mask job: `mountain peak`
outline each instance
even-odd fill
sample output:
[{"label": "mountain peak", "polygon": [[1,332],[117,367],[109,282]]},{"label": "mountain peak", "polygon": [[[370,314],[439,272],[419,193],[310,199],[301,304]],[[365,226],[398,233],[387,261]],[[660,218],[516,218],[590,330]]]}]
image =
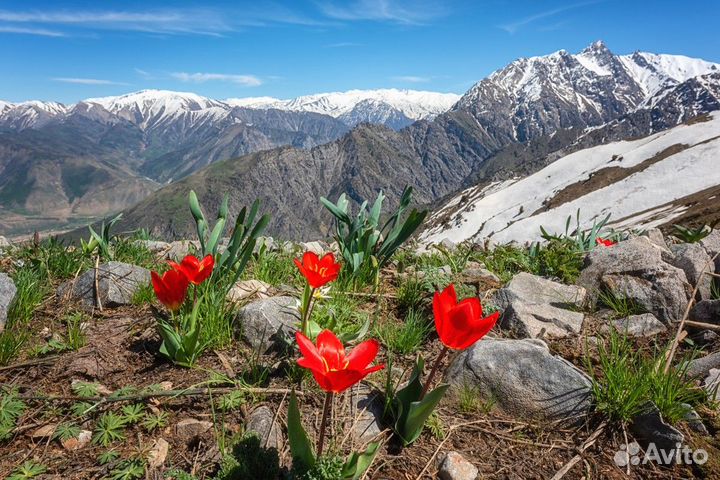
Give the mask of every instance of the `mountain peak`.
[{"label": "mountain peak", "polygon": [[582,55],[605,56],[609,55],[613,55],[606,45],[603,40],[597,40],[588,46],[579,53]]}]

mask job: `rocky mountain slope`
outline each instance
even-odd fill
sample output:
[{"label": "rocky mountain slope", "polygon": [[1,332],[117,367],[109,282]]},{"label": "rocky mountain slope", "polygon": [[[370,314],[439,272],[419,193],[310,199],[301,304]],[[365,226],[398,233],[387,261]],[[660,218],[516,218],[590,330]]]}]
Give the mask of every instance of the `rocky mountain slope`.
[{"label": "rocky mountain slope", "polygon": [[585,227],[590,228],[594,220],[611,215],[610,226],[648,228],[677,222],[679,217],[692,218],[701,215],[704,210],[714,210],[717,220],[717,195],[720,191],[720,174],[714,165],[720,152],[720,111],[681,125],[637,140],[616,142],[577,151],[555,161],[532,175],[469,188],[459,194],[433,215],[430,221],[431,227],[419,237],[424,244],[437,243],[446,238],[454,242],[493,240],[499,242],[540,240],[540,226],[551,232],[564,232],[566,219],[579,211]]},{"label": "rocky mountain slope", "polygon": [[182,237],[191,234],[192,224],[183,198],[192,187],[211,208],[217,207],[224,192],[229,192],[235,209],[260,197],[273,217],[269,232],[284,237],[313,237],[326,232],[329,219],[317,201],[322,194],[334,199],[343,191],[357,201],[373,197],[381,188],[388,196],[388,205],[394,205],[406,183],[415,186],[417,203],[432,204],[480,181],[497,180],[530,174],[571,151],[636,136],[645,136],[718,108],[719,65],[680,56],[638,53],[628,56],[615,56],[599,41],[575,56],[562,51],[547,56],[519,60],[478,83],[459,100],[452,109],[430,121],[420,121],[398,132],[378,126],[360,125],[337,141],[308,150],[281,148],[215,164],[164,189],[126,213],[127,228],[149,228],[162,237]]}]

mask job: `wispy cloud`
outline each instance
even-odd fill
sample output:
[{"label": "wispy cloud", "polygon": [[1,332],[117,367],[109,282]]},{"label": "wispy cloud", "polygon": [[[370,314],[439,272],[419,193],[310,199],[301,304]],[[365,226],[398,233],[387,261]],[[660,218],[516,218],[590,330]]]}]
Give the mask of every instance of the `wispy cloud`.
[{"label": "wispy cloud", "polygon": [[210,81],[217,81],[228,82],[250,87],[262,85],[262,80],[253,75],[222,74],[216,73],[198,73],[176,72],[171,74],[171,77],[183,82],[196,83],[204,83]]},{"label": "wispy cloud", "polygon": [[335,43],[326,45],[325,47],[328,48],[341,48],[360,47],[364,45],[360,43],[348,42],[338,42],[340,43]]},{"label": "wispy cloud", "polygon": [[568,5],[548,10],[508,23],[498,26],[502,29],[511,34],[514,34],[522,28],[536,21],[552,17],[564,12],[600,3],[604,0],[592,0]]},{"label": "wispy cloud", "polygon": [[433,2],[421,0],[369,0],[333,1],[327,0],[318,2],[317,4],[322,13],[328,17],[338,20],[347,21],[373,21],[388,22],[409,25],[422,25],[447,14],[442,2]]},{"label": "wispy cloud", "polygon": [[51,79],[54,81],[65,83],[87,85],[129,85],[126,83],[113,81],[104,79],[86,78],[59,77],[58,77]]},{"label": "wispy cloud", "polygon": [[391,81],[392,80],[400,82],[413,83],[426,83],[431,81],[430,77],[406,75],[403,76],[397,76],[391,77]]},{"label": "wispy cloud", "polygon": [[40,28],[33,28],[18,26],[14,26],[0,25],[0,33],[21,34],[42,36],[53,37],[62,37],[66,35],[62,32]]}]

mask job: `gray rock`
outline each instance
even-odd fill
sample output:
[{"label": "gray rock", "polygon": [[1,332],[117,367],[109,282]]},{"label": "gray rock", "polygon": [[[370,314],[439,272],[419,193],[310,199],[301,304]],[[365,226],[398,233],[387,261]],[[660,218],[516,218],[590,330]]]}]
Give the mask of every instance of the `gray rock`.
[{"label": "gray rock", "polygon": [[578,280],[578,284],[586,288],[592,300],[596,301],[601,291],[607,291],[618,297],[624,297],[636,303],[665,323],[677,321],[681,318],[686,307],[692,289],[683,270],[668,264],[662,260],[662,249],[651,243],[647,237],[637,237],[619,243],[611,248],[596,248],[586,256],[585,266]]},{"label": "gray rock", "polygon": [[137,240],[133,243],[145,248],[154,254],[163,257],[171,250],[171,245],[168,243],[163,241],[147,240]]},{"label": "gray rock", "polygon": [[462,280],[465,282],[473,282],[492,283],[501,284],[501,279],[495,274],[489,270],[485,268],[479,267],[474,268],[467,268],[462,271]]},{"label": "gray rock", "polygon": [[701,417],[691,405],[686,403],[680,404],[687,410],[683,418],[683,419],[688,425],[690,429],[694,431],[703,435],[709,435],[707,428],[703,422]]},{"label": "gray rock", "polygon": [[193,418],[186,418],[179,421],[175,426],[175,433],[177,437],[187,444],[191,443],[196,439],[203,436],[213,428],[213,423],[209,421],[205,421]]},{"label": "gray rock", "polygon": [[711,263],[711,258],[706,252],[701,245],[685,243],[674,245],[670,248],[671,254],[664,254],[663,258],[668,263],[684,271],[688,281],[693,287],[699,283],[698,294],[700,299],[704,300],[711,298],[711,289],[712,277],[706,274],[702,274],[703,270],[713,273],[715,272],[715,266]]},{"label": "gray rock", "polygon": [[312,252],[320,256],[330,251],[329,246],[325,242],[315,241],[310,242],[302,242],[298,244],[303,253],[308,251]]},{"label": "gray rock", "polygon": [[255,349],[259,349],[264,353],[272,347],[282,348],[290,343],[299,323],[299,317],[296,305],[296,298],[287,296],[280,296],[256,300],[248,304],[239,310],[237,318],[240,326],[242,338]]},{"label": "gray rock", "polygon": [[647,237],[650,241],[650,242],[666,251],[670,250],[660,229],[656,228],[651,228],[644,232],[643,232],[642,236]]},{"label": "gray rock", "polygon": [[716,368],[711,368],[709,371],[707,376],[704,380],[702,386],[707,392],[711,400],[718,401],[720,400],[720,369]]},{"label": "gray rock", "polygon": [[[142,287],[150,283],[150,273],[147,269],[134,265],[112,261],[101,265],[98,269],[98,289],[97,296],[100,300],[103,308],[110,308],[130,304],[135,293]],[[62,299],[71,299],[79,302],[84,308],[91,309],[97,307],[96,303],[95,280],[95,269],[91,268],[74,280],[70,280],[60,285],[56,294]]]},{"label": "gray rock", "polygon": [[275,419],[273,411],[268,407],[264,405],[254,409],[249,415],[245,427],[245,432],[254,432],[260,440],[262,448],[274,448],[278,450],[282,449],[283,440],[280,425]]},{"label": "gray rock", "polygon": [[381,420],[383,415],[384,407],[382,400],[379,394],[362,384],[359,384],[352,389],[350,397],[350,411],[349,415],[353,422],[351,433],[354,441],[361,446],[363,446],[377,437],[381,432]]},{"label": "gray rock", "polygon": [[707,376],[712,369],[720,369],[720,351],[718,352],[711,353],[705,356],[694,359],[690,361],[687,369],[686,374],[691,377],[699,377],[701,378]]},{"label": "gray rock", "polygon": [[187,254],[197,254],[200,248],[199,241],[182,240],[171,242],[167,251],[165,254],[165,258],[177,261],[182,260]]},{"label": "gray rock", "polygon": [[694,321],[712,324],[720,324],[720,300],[702,300],[694,305],[690,312],[690,319]]},{"label": "gray rock", "polygon": [[647,314],[633,315],[625,318],[619,319],[614,322],[614,326],[618,332],[626,333],[628,335],[636,337],[641,337],[652,336],[666,331],[667,329],[665,325],[661,322],[652,314],[646,313]]},{"label": "gray rock", "polygon": [[720,255],[718,255],[720,252],[720,230],[713,229],[710,234],[700,241],[699,244],[704,248],[706,252],[711,258],[717,255],[719,256],[715,260],[715,270],[720,272]]},{"label": "gray rock", "polygon": [[441,480],[475,480],[477,477],[479,472],[477,467],[464,458],[459,452],[451,451],[446,454],[441,463],[438,472],[438,478]]},{"label": "gray rock", "polygon": [[16,286],[11,278],[4,273],[0,273],[0,332],[3,332],[7,319],[8,311],[12,302],[14,299],[17,292]]},{"label": "gray rock", "polygon": [[675,449],[677,444],[682,444],[684,441],[684,435],[679,431],[664,421],[655,405],[650,404],[645,412],[635,417],[632,422],[630,428],[634,435],[645,445],[652,443],[660,450],[667,452]]},{"label": "gray rock", "polygon": [[261,281],[252,279],[248,280],[238,281],[228,292],[227,297],[229,301],[238,303],[253,297],[263,298],[267,298],[272,287],[273,286]]},{"label": "gray rock", "polygon": [[587,294],[586,290],[582,287],[565,285],[526,273],[520,273],[514,277],[506,287],[498,291],[493,300],[494,304],[503,312],[500,322],[501,327],[512,331],[520,338],[534,338],[542,335],[551,338],[561,338],[580,332],[585,317],[583,313],[565,308],[578,308],[584,304]]},{"label": "gray rock", "polygon": [[457,356],[447,371],[446,378],[452,385],[476,387],[493,401],[498,408],[518,418],[531,418],[549,420],[558,420],[574,423],[587,414],[591,406],[591,381],[589,377],[563,358],[552,355],[544,342],[535,339],[505,340],[485,338]]}]

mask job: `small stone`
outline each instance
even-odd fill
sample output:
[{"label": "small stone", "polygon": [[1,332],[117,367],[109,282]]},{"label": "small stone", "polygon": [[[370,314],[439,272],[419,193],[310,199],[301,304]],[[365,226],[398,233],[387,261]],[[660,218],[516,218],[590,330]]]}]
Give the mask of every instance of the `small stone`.
[{"label": "small stone", "polygon": [[686,373],[689,377],[696,378],[704,378],[710,373],[712,369],[720,369],[720,351],[718,352],[714,352],[702,357],[696,358],[690,361]]},{"label": "small stone", "polygon": [[298,245],[303,252],[311,252],[316,254],[320,256],[324,254],[330,250],[328,245],[323,242],[317,241],[310,242],[302,242]]},{"label": "small stone", "polygon": [[245,432],[254,432],[260,440],[260,445],[264,448],[274,448],[278,450],[282,447],[282,434],[279,423],[275,419],[275,413],[268,407],[264,405],[253,410],[248,417],[245,427]]},{"label": "small stone", "polygon": [[161,241],[147,240],[137,240],[133,243],[148,250],[152,253],[159,256],[163,257],[170,251],[171,247],[169,243]]},{"label": "small stone", "polygon": [[702,300],[695,304],[690,313],[690,319],[697,322],[707,323],[716,325],[720,323],[720,300]]},{"label": "small stone", "polygon": [[9,308],[17,292],[16,286],[10,277],[4,273],[0,273],[0,332],[2,332],[7,321],[7,316]]},{"label": "small stone", "polygon": [[159,438],[154,441],[153,445],[148,454],[147,458],[148,462],[148,466],[152,469],[156,469],[161,467],[165,462],[169,449],[169,443],[162,438]]},{"label": "small stone", "polygon": [[61,441],[62,446],[67,450],[71,451],[78,450],[88,445],[92,438],[92,432],[88,430],[82,430],[77,438],[71,438]]},{"label": "small stone", "polygon": [[454,451],[450,451],[445,456],[440,465],[438,476],[440,480],[475,480],[477,477],[479,472],[477,468],[460,454]]},{"label": "small stone", "polygon": [[631,424],[631,429],[635,436],[646,445],[653,443],[658,449],[667,452],[675,449],[677,444],[682,444],[684,441],[684,435],[679,431],[664,421],[655,405],[649,403],[645,412],[635,417]]},{"label": "small stone", "polygon": [[645,313],[647,314],[633,315],[625,318],[619,319],[614,322],[614,325],[617,331],[635,337],[642,337],[653,336],[666,331],[667,329],[665,325],[661,322],[651,313]]},{"label": "small stone", "polygon": [[720,400],[720,369],[716,368],[711,368],[709,372],[702,385],[708,394],[710,399],[716,401]]},{"label": "small stone", "polygon": [[45,425],[35,430],[31,434],[31,438],[35,439],[44,438],[48,438],[52,436],[55,432],[57,428],[58,424],[56,422],[51,424]]},{"label": "small stone", "polygon": [[293,297],[283,296],[255,300],[239,310],[237,317],[243,339],[255,349],[259,349],[264,353],[272,347],[282,348],[290,343],[300,321],[297,306],[297,300]]},{"label": "small stone", "polygon": [[187,418],[179,421],[175,426],[175,434],[187,444],[211,430],[213,426],[212,422],[200,420],[192,418]]},{"label": "small stone", "polygon": [[485,268],[479,267],[475,268],[467,268],[463,270],[462,274],[463,281],[468,282],[478,282],[494,284],[502,284],[501,280],[496,274]]},{"label": "small stone", "polygon": [[273,286],[261,281],[252,279],[237,282],[229,291],[227,297],[229,301],[239,303],[249,298],[255,297],[262,298],[267,298],[272,287]]},{"label": "small stone", "polygon": [[683,403],[682,406],[687,410],[683,418],[688,425],[690,429],[694,431],[703,435],[709,435],[707,428],[703,422],[700,416],[690,404]]},{"label": "small stone", "polygon": [[199,252],[200,248],[200,244],[198,241],[183,240],[179,241],[174,241],[170,243],[164,257],[171,260],[179,261],[189,254],[195,254]]},{"label": "small stone", "polygon": [[660,229],[656,228],[651,228],[647,230],[641,235],[648,238],[652,244],[659,247],[664,250],[669,251],[669,249],[664,237]]},{"label": "small stone", "polygon": [[112,261],[99,266],[97,275],[98,279],[97,283],[98,291],[96,295],[95,280],[95,269],[91,268],[83,273],[76,279],[65,282],[57,290],[58,297],[62,299],[71,299],[79,302],[85,309],[98,308],[97,301],[98,296],[103,308],[111,308],[131,304],[135,294],[140,288],[149,284],[150,280],[150,273],[147,269],[134,265]]}]

